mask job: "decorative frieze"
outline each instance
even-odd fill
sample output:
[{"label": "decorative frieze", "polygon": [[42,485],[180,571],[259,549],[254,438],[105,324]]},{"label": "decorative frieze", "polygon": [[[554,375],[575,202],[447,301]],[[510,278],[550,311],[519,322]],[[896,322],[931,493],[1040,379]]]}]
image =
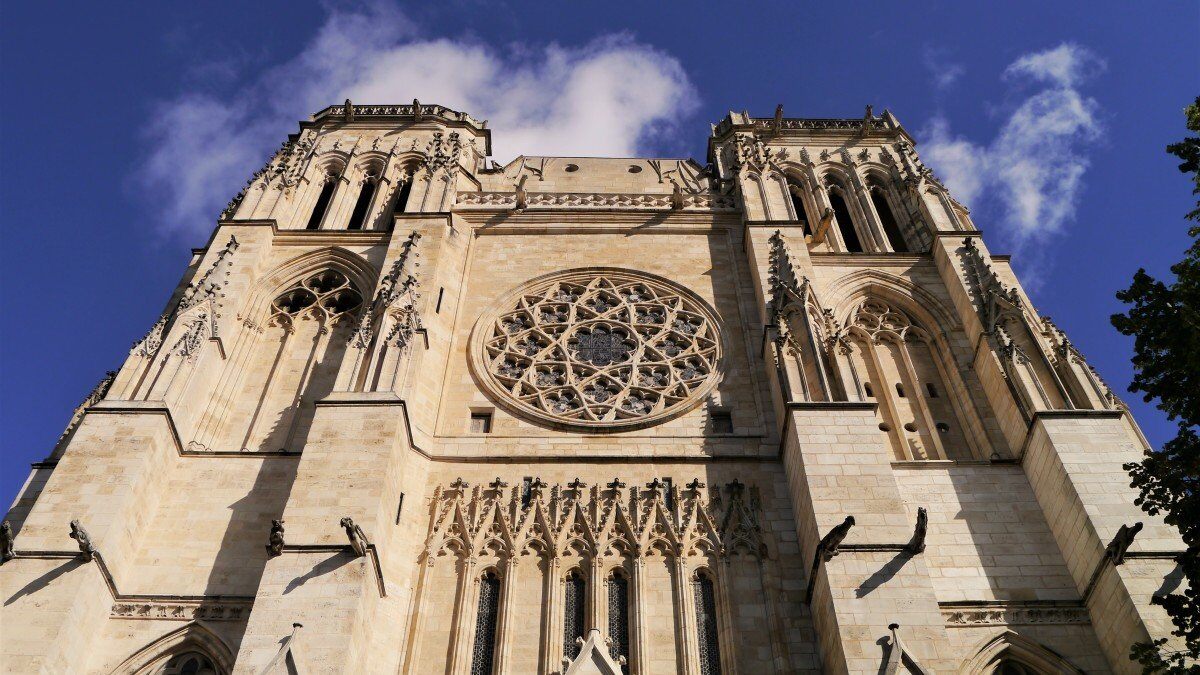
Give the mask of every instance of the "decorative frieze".
[{"label": "decorative frieze", "polygon": [[200,620],[227,621],[239,621],[247,618],[252,605],[252,600],[236,603],[199,600],[174,601],[170,600],[153,599],[137,602],[118,602],[114,604],[110,613],[113,618],[189,621]]},{"label": "decorative frieze", "polygon": [[[732,211],[736,209],[736,201],[733,196],[708,193],[654,194],[640,193],[574,193],[528,192],[522,208],[533,209],[618,209],[641,210],[668,210],[679,208],[690,210]],[[458,192],[457,197],[457,207],[472,207],[514,209],[519,205],[518,192]]]},{"label": "decorative frieze", "polygon": [[658,478],[644,485],[619,479],[593,486],[577,479],[565,485],[549,485],[536,478],[512,485],[498,478],[486,484],[473,486],[460,478],[449,485],[436,487],[432,503],[432,527],[424,551],[427,565],[440,555],[457,554],[472,556],[487,554],[507,556],[536,551],[556,558],[569,552],[590,556],[638,556],[652,552],[674,558],[693,555],[722,557],[742,553],[762,558],[769,553],[761,519],[761,501],[757,488],[736,481],[710,488],[698,479],[682,487]]},{"label": "decorative frieze", "polygon": [[1081,605],[1043,605],[996,603],[974,604],[940,603],[941,610],[947,627],[1001,626],[1008,625],[1045,625],[1049,624],[1066,625],[1089,624],[1090,619],[1087,609]]}]

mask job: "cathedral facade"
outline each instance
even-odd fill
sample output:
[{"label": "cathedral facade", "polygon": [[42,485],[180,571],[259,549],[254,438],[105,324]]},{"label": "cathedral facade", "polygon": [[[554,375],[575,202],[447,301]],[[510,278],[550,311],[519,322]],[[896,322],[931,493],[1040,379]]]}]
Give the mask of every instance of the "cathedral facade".
[{"label": "cathedral facade", "polygon": [[1178,533],[1138,509],[1122,463],[1139,460],[1147,444],[1126,409],[1060,329],[1034,309],[1004,256],[990,253],[968,211],[920,160],[913,139],[890,112],[846,119],[757,118],[733,112],[711,128],[707,159],[520,157],[502,166],[491,160],[488,124],[439,105],[356,106],[347,100],[307,119],[227,207],[151,329],[84,402],[9,511],[3,533],[1,660],[5,672],[24,673],[754,674],[777,673],[1134,673],[1130,644],[1169,635],[1171,622],[1150,597],[1174,589]]}]

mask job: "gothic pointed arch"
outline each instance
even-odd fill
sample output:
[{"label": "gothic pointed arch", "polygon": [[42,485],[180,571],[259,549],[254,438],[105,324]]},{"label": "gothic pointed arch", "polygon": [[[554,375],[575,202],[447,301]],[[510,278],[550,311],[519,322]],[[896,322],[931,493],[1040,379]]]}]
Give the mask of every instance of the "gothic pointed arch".
[{"label": "gothic pointed arch", "polygon": [[147,644],[129,657],[112,671],[112,675],[159,675],[166,672],[173,659],[194,654],[209,663],[214,675],[227,675],[232,672],[235,654],[217,634],[198,622],[193,622],[168,633]]},{"label": "gothic pointed arch", "polygon": [[367,291],[374,286],[374,268],[353,252],[334,247],[306,253],[275,267],[252,287],[239,313],[242,323],[189,445],[192,450],[298,452],[305,446],[316,404],[333,390],[357,317],[365,310]]},{"label": "gothic pointed arch", "polygon": [[1035,675],[1082,675],[1083,671],[1060,655],[1034,641],[1011,630],[1006,630],[1002,633],[984,640],[975,650],[975,655],[963,664],[958,671],[959,675],[1004,675],[1020,673],[1029,673]]},{"label": "gothic pointed arch", "polygon": [[872,270],[853,273],[835,283],[831,289],[846,348],[839,353],[840,365],[853,374],[862,399],[877,403],[878,428],[886,435],[897,460],[963,460],[990,456],[990,446],[973,398],[966,384],[971,372],[953,355],[949,338],[959,326],[936,298],[902,278]]},{"label": "gothic pointed arch", "polygon": [[239,313],[245,317],[251,317],[261,313],[276,295],[292,284],[316,272],[331,269],[346,275],[352,284],[366,294],[374,287],[379,271],[361,256],[343,247],[332,246],[307,252],[278,264],[258,280],[246,294],[247,298]]}]

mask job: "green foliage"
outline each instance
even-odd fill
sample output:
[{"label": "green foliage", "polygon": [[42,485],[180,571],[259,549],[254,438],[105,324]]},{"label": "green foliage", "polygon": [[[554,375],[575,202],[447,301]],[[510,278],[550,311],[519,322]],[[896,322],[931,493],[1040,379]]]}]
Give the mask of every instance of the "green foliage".
[{"label": "green foliage", "polygon": [[[1177,558],[1187,583],[1180,591],[1152,599],[1153,603],[1163,606],[1173,621],[1174,635],[1183,638],[1183,650],[1165,652],[1166,640],[1135,644],[1130,657],[1142,665],[1145,672],[1169,675],[1200,674],[1200,246],[1200,227],[1194,226],[1187,230],[1193,241],[1181,261],[1170,268],[1175,279],[1161,282],[1140,269],[1129,288],[1116,294],[1118,299],[1130,306],[1127,313],[1114,315],[1111,322],[1121,333],[1135,337],[1133,364],[1136,373],[1129,391],[1143,393],[1145,402],[1154,401],[1178,426],[1178,435],[1158,450],[1148,451],[1142,462],[1125,465],[1140,493],[1136,503],[1150,515],[1162,515],[1166,523],[1179,528],[1187,550]],[[1200,136],[1191,136],[1168,146],[1167,151],[1181,159],[1180,171],[1192,174],[1195,194],[1200,195]],[[1200,133],[1200,97],[1185,110],[1188,130]],[[1200,200],[1196,208],[1187,214],[1188,219],[1200,221]]]}]

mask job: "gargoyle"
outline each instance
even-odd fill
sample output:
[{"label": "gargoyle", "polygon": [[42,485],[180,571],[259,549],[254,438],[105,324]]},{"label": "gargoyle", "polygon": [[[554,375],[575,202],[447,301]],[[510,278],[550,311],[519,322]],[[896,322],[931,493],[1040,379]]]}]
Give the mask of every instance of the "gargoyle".
[{"label": "gargoyle", "polygon": [[1115,567],[1123,564],[1127,551],[1134,541],[1137,534],[1143,527],[1143,523],[1137,521],[1132,527],[1125,525],[1121,526],[1111,542],[1106,546],[1105,558],[1111,561]]},{"label": "gargoyle", "polygon": [[928,524],[927,510],[923,507],[918,507],[917,521],[913,537],[904,549],[908,554],[913,555],[921,553],[925,550],[925,542]]},{"label": "gargoyle", "polygon": [[351,546],[355,553],[356,557],[362,557],[367,554],[368,542],[364,532],[350,517],[345,517],[341,519],[340,523],[346,532]]},{"label": "gargoyle", "polygon": [[5,520],[0,524],[0,564],[9,561],[15,557],[14,546],[14,537],[11,525],[9,521]]},{"label": "gargoyle", "polygon": [[80,552],[81,558],[86,561],[90,561],[97,555],[97,551],[95,547],[92,543],[88,534],[78,520],[71,520],[70,525],[71,532],[69,536],[77,541]]},{"label": "gargoyle", "polygon": [[820,541],[817,548],[819,554],[826,563],[837,555],[839,546],[846,536],[851,527],[855,524],[855,520],[853,516],[847,516],[843,522],[829,531]]},{"label": "gargoyle", "polygon": [[282,520],[272,520],[272,523],[269,536],[269,542],[266,546],[268,553],[268,557],[275,557],[281,555],[284,544],[284,529]]}]

